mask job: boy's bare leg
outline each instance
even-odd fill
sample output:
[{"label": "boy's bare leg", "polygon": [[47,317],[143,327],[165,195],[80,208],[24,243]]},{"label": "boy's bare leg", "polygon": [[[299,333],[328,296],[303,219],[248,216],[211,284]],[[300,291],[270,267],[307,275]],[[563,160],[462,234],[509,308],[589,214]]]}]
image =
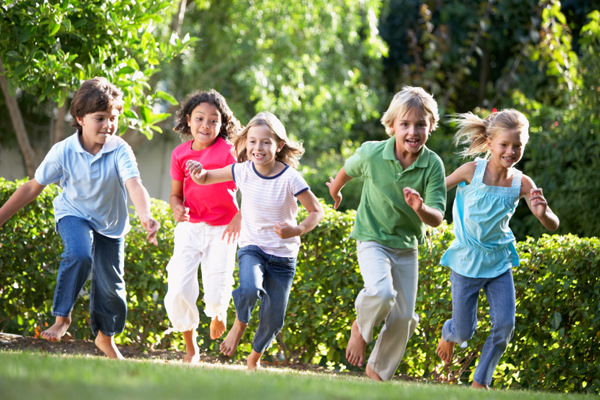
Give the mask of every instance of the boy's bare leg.
[{"label": "boy's bare leg", "polygon": [[56,316],[54,324],[48,329],[42,332],[41,333],[41,337],[50,341],[54,342],[58,342],[61,338],[66,332],[70,325],[71,321],[71,317],[66,317]]},{"label": "boy's bare leg", "polygon": [[220,345],[220,349],[223,354],[231,357],[235,352],[239,344],[239,342],[244,333],[246,329],[247,325],[241,322],[236,318],[234,323],[231,329],[224,340]]},{"label": "boy's bare leg", "polygon": [[260,368],[260,357],[261,359],[263,353],[257,353],[256,351],[252,350],[250,355],[248,356],[247,360],[247,364],[248,370],[255,370]]},{"label": "boy's bare leg", "polygon": [[187,363],[194,364],[199,362],[199,349],[197,344],[195,330],[183,331],[183,335],[186,346],[186,354],[183,360],[183,363]]},{"label": "boy's bare leg", "polygon": [[377,373],[371,369],[369,365],[367,363],[366,370],[366,374],[371,380],[376,381],[383,381]]},{"label": "boy's bare leg", "polygon": [[473,381],[471,387],[475,389],[480,389],[489,390],[489,386],[485,385],[483,385],[479,383],[474,380]]},{"label": "boy's bare leg", "polygon": [[352,323],[351,332],[351,336],[347,346],[346,357],[349,363],[355,366],[363,367],[365,362],[366,343],[359,330],[356,320]]},{"label": "boy's bare leg", "polygon": [[211,339],[215,340],[216,339],[222,336],[222,335],[225,331],[226,327],[225,322],[220,320],[218,316],[214,316],[212,320],[210,326],[210,333]]},{"label": "boy's bare leg", "polygon": [[104,335],[101,331],[98,331],[98,334],[95,340],[95,343],[98,348],[105,353],[108,358],[115,359],[124,359],[123,355],[119,351],[114,342],[114,336],[108,336]]},{"label": "boy's bare leg", "polygon": [[455,342],[446,342],[442,335],[436,351],[440,358],[444,361],[446,365],[450,365],[451,363],[454,350],[455,346]]}]

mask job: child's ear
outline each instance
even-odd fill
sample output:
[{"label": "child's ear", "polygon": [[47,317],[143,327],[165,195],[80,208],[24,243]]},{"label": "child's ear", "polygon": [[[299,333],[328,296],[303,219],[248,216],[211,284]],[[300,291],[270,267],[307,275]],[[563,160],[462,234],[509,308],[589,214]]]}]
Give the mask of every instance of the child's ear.
[{"label": "child's ear", "polygon": [[79,125],[83,127],[84,125],[84,118],[82,117],[76,117],[76,119]]},{"label": "child's ear", "polygon": [[192,127],[191,126],[191,124],[190,115],[189,114],[187,115],[186,116],[188,126]]}]

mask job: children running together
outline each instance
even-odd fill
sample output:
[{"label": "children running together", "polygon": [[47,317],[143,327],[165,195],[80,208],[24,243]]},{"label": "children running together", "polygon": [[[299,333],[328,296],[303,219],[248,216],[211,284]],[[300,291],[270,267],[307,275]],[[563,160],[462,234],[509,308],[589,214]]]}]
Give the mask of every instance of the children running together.
[{"label": "children running together", "polygon": [[[390,139],[364,143],[327,184],[336,210],[342,201],[342,188],[355,177],[365,180],[352,234],[357,246],[357,259],[364,285],[355,301],[356,318],[348,328],[347,362],[364,370],[371,380],[388,381],[395,375],[420,318],[415,312],[419,273],[418,246],[424,243],[427,226],[435,227],[443,223],[447,191],[458,186],[453,208],[454,240],[443,256],[440,264],[449,267],[452,293],[452,318],[444,322],[436,352],[446,365],[451,364],[456,343],[463,348],[476,331],[479,292],[483,289],[489,302],[492,325],[475,370],[472,387],[489,389],[495,370],[512,337],[515,325],[516,303],[512,269],[520,264],[509,222],[521,198],[546,229],[556,231],[560,221],[548,205],[541,188],[514,167],[521,159],[529,137],[525,115],[509,108],[482,119],[470,113],[454,116],[458,126],[455,143],[468,147],[460,154],[465,157],[485,156],[464,164],[446,177],[442,159],[425,145],[439,122],[437,102],[423,88],[407,86],[395,95],[381,121]],[[249,370],[259,369],[261,357],[282,329],[295,275],[301,236],[314,229],[324,217],[323,207],[297,169],[304,148],[290,140],[282,122],[270,112],[259,112],[244,128],[233,114],[223,96],[214,90],[190,94],[177,115],[175,129],[185,141],[173,150],[170,164],[171,192],[169,203],[176,223],[173,254],[166,268],[169,287],[163,303],[172,326],[167,332],[182,332],[186,347],[185,364],[199,361],[197,330],[200,320],[198,270],[201,266],[205,313],[210,319],[210,337],[215,341],[227,331],[226,315],[232,297],[236,313],[235,320],[219,347],[222,354],[231,357],[237,350],[259,299],[258,324],[246,364]],[[77,133],[53,146],[31,180],[20,187],[0,209],[0,227],[52,183],[59,183],[64,191],[54,199],[56,228],[64,244],[52,307],[55,323],[40,336],[55,342],[65,335],[71,323],[71,312],[84,283],[91,278],[89,319],[97,347],[110,358],[123,358],[113,339],[124,330],[127,310],[124,270],[125,236],[130,229],[127,208],[128,191],[150,243],[157,244],[158,222],[151,216],[149,195],[141,182],[134,154],[124,140],[115,135],[123,108],[123,92],[104,78],[94,78],[83,83],[73,99],[70,110]],[[298,200],[309,214],[298,224]],[[237,249],[239,286],[233,289]],[[374,349],[367,358],[366,347],[375,339]],[[236,193],[239,187],[242,207],[237,206]],[[376,338],[375,329],[383,324]]]}]

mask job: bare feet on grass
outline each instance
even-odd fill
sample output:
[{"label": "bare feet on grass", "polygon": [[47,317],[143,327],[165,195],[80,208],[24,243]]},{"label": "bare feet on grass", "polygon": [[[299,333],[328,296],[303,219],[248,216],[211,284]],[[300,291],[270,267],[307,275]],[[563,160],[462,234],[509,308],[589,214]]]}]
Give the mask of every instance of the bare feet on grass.
[{"label": "bare feet on grass", "polygon": [[53,325],[48,329],[42,332],[41,332],[40,336],[45,339],[54,342],[58,342],[65,334],[70,325],[71,321],[71,317],[63,317],[57,316]]},{"label": "bare feet on grass", "polygon": [[220,345],[220,349],[221,353],[227,356],[233,356],[233,355],[237,349],[240,340],[244,333],[246,329],[247,325],[241,322],[236,318],[234,323],[231,329],[224,340]]},{"label": "bare feet on grass", "polygon": [[446,342],[442,335],[436,351],[440,358],[444,361],[446,365],[450,365],[451,363],[454,350],[455,346],[455,342]]},{"label": "bare feet on grass", "polygon": [[371,380],[376,381],[383,381],[379,375],[374,371],[372,370],[368,364],[367,365],[366,370],[366,374]]},{"label": "bare feet on grass", "polygon": [[349,363],[355,366],[363,367],[365,363],[365,359],[366,343],[359,330],[356,320],[352,323],[351,332],[351,336],[347,346],[346,357]]},{"label": "bare feet on grass", "polygon": [[262,357],[262,353],[257,353],[256,351],[252,350],[250,355],[248,356],[247,361],[247,367],[249,371],[260,369],[260,358]]},{"label": "bare feet on grass", "polygon": [[222,336],[222,335],[225,331],[226,327],[225,322],[220,320],[219,316],[215,316],[212,320],[210,326],[210,333],[211,339],[215,340],[216,339]]},{"label": "bare feet on grass", "polygon": [[474,389],[480,389],[489,390],[489,386],[485,385],[483,385],[473,380],[471,387]]},{"label": "bare feet on grass", "polygon": [[182,362],[187,363],[194,364],[199,362],[199,348],[196,339],[197,335],[195,330],[183,331],[183,335],[186,346],[186,354]]},{"label": "bare feet on grass", "polygon": [[95,344],[101,351],[105,353],[108,358],[113,359],[124,359],[123,355],[119,351],[114,342],[114,336],[108,336],[104,335],[101,331],[98,331],[98,334],[95,340]]}]

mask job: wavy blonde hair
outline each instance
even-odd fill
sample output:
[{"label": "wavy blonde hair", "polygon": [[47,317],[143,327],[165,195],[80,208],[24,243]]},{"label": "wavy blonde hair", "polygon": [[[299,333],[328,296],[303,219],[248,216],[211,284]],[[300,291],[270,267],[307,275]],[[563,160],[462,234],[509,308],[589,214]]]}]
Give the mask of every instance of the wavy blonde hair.
[{"label": "wavy blonde hair", "polygon": [[397,116],[403,116],[412,110],[416,112],[419,119],[428,120],[432,132],[437,128],[439,119],[438,106],[432,95],[426,92],[423,88],[406,86],[399,92],[393,98],[388,109],[381,118],[381,122],[385,128],[387,133],[390,137],[394,135],[391,129]]},{"label": "wavy blonde hair", "polygon": [[483,119],[470,112],[454,115],[450,122],[458,122],[459,129],[454,138],[455,144],[458,146],[465,145],[469,146],[458,153],[463,157],[478,156],[485,154],[484,158],[489,158],[490,153],[487,144],[487,139],[493,140],[500,132],[511,130],[517,131],[521,134],[524,146],[528,142],[529,136],[529,123],[526,117],[519,111],[512,109],[506,109],[490,114]]},{"label": "wavy blonde hair", "polygon": [[253,117],[244,129],[234,138],[233,142],[237,155],[237,162],[243,162],[248,160],[246,142],[249,129],[254,126],[266,126],[272,134],[277,138],[278,145],[283,141],[285,143],[282,149],[276,153],[276,160],[283,162],[295,168],[299,166],[299,160],[304,152],[301,144],[291,141],[287,135],[286,129],[279,119],[273,114],[267,111],[258,113],[255,117]]}]

